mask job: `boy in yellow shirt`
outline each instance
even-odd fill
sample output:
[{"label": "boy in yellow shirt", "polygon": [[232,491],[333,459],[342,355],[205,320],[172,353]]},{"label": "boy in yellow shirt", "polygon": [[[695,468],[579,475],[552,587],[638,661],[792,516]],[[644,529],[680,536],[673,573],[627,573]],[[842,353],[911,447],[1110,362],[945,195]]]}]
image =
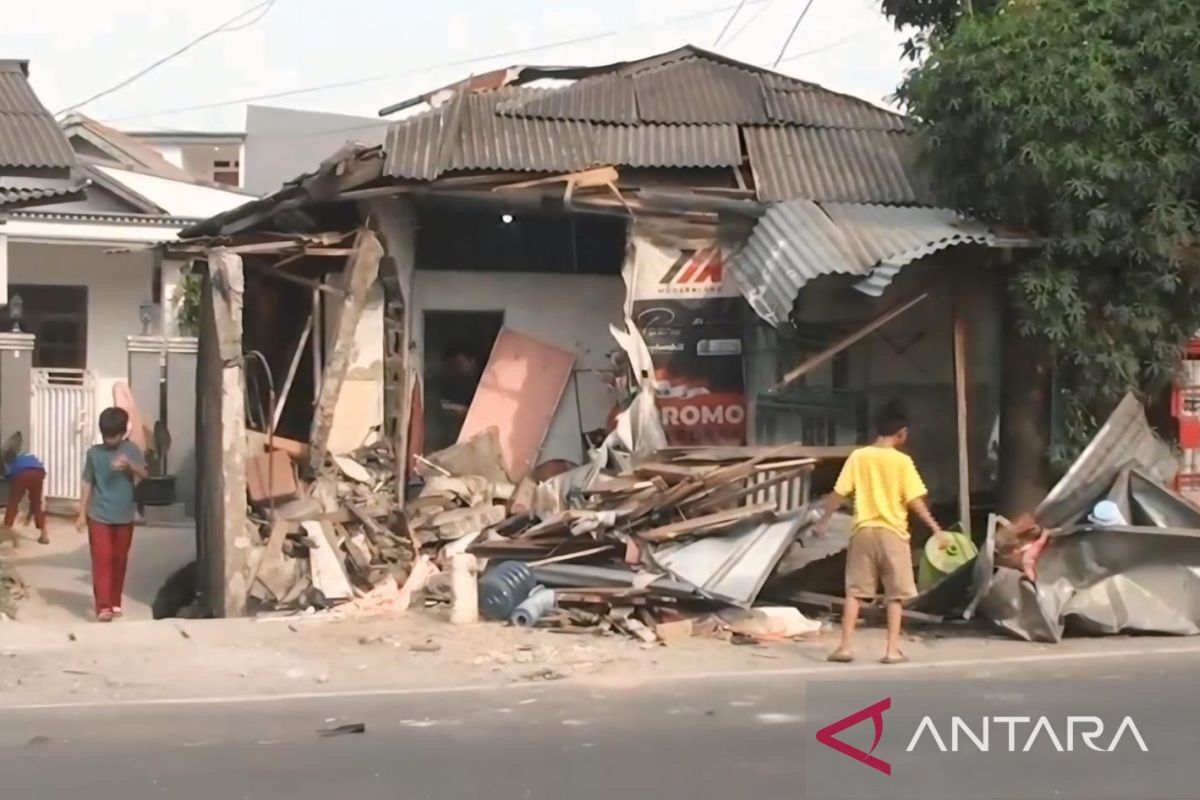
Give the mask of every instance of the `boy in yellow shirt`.
[{"label": "boy in yellow shirt", "polygon": [[903,411],[894,405],[885,407],[876,423],[877,437],[873,444],[856,450],[848,458],[815,526],[815,534],[824,535],[831,514],[850,497],[854,498],[854,529],[847,549],[845,578],[846,592],[841,644],[828,658],[836,663],[853,661],[852,641],[862,601],[877,597],[878,584],[882,583],[887,606],[887,641],[883,664],[903,663],[908,660],[900,648],[902,602],[916,596],[908,520],[910,509],[939,537],[943,531],[931,514],[925,501],[928,492],[911,457],[899,450],[908,439],[908,421]]}]

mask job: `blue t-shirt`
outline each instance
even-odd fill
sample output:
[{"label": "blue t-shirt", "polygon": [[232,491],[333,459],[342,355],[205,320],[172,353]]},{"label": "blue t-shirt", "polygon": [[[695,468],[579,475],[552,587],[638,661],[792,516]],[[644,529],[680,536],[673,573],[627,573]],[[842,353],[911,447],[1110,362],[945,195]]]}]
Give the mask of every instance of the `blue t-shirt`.
[{"label": "blue t-shirt", "polygon": [[133,464],[140,466],[143,462],[141,451],[126,439],[112,449],[102,444],[93,446],[87,451],[83,472],[83,481],[92,485],[92,492],[87,513],[88,518],[98,522],[115,525],[131,524],[135,520],[136,507],[134,495],[134,478],[129,472],[113,468],[113,461],[122,454]]},{"label": "blue t-shirt", "polygon": [[29,453],[21,453],[14,458],[7,466],[5,476],[6,479],[11,479],[18,473],[29,470],[44,470],[44,466],[40,460],[35,456]]}]

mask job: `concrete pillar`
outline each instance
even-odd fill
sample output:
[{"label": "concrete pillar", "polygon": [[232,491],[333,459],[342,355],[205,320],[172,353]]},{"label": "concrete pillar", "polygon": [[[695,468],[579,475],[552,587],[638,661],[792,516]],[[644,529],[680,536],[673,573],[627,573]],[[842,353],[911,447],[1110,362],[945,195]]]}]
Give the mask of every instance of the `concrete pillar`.
[{"label": "concrete pillar", "polygon": [[[7,305],[8,301],[8,239],[7,234],[2,232],[2,228],[0,228],[0,305]],[[0,220],[0,226],[4,222]]]},{"label": "concrete pillar", "polygon": [[173,439],[167,462],[167,471],[176,476],[176,486],[179,500],[184,503],[189,517],[194,517],[196,501],[196,435],[195,423],[197,408],[196,378],[197,372],[197,339],[193,337],[175,337],[167,340],[166,367],[166,423]]},{"label": "concrete pillar", "polygon": [[32,357],[35,339],[32,333],[0,333],[0,444],[14,433],[21,432],[26,449],[32,445]]}]

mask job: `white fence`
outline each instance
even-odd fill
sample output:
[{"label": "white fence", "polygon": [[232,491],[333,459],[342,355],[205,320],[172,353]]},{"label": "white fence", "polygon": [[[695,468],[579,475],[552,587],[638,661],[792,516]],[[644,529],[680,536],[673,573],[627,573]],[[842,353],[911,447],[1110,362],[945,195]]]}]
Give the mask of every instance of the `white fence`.
[{"label": "white fence", "polygon": [[78,501],[82,492],[81,475],[84,456],[94,439],[93,433],[96,423],[95,396],[95,377],[88,370],[34,369],[32,373],[32,430],[30,451],[44,462],[47,472],[46,497]]}]

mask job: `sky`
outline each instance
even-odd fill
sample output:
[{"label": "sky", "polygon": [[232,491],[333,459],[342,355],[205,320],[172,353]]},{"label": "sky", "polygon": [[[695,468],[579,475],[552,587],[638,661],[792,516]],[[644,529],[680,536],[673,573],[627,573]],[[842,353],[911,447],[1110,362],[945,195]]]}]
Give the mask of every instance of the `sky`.
[{"label": "sky", "polygon": [[[716,50],[735,59],[770,66],[808,0],[748,0],[716,48],[714,43],[739,0],[284,0],[276,0],[266,16],[248,28],[211,37],[119,91],[78,108],[87,115],[127,130],[243,130],[246,98],[289,93],[252,101],[258,104],[371,116],[384,106],[475,73],[513,64],[600,64],[646,56],[688,43]],[[108,88],[261,0],[6,0],[23,8],[0,31],[0,58],[29,58],[33,86],[51,112],[58,112]],[[779,71],[884,105],[902,76],[901,36],[879,12],[877,0],[814,0],[788,47]],[[337,83],[351,85],[301,92],[297,90]]]}]

